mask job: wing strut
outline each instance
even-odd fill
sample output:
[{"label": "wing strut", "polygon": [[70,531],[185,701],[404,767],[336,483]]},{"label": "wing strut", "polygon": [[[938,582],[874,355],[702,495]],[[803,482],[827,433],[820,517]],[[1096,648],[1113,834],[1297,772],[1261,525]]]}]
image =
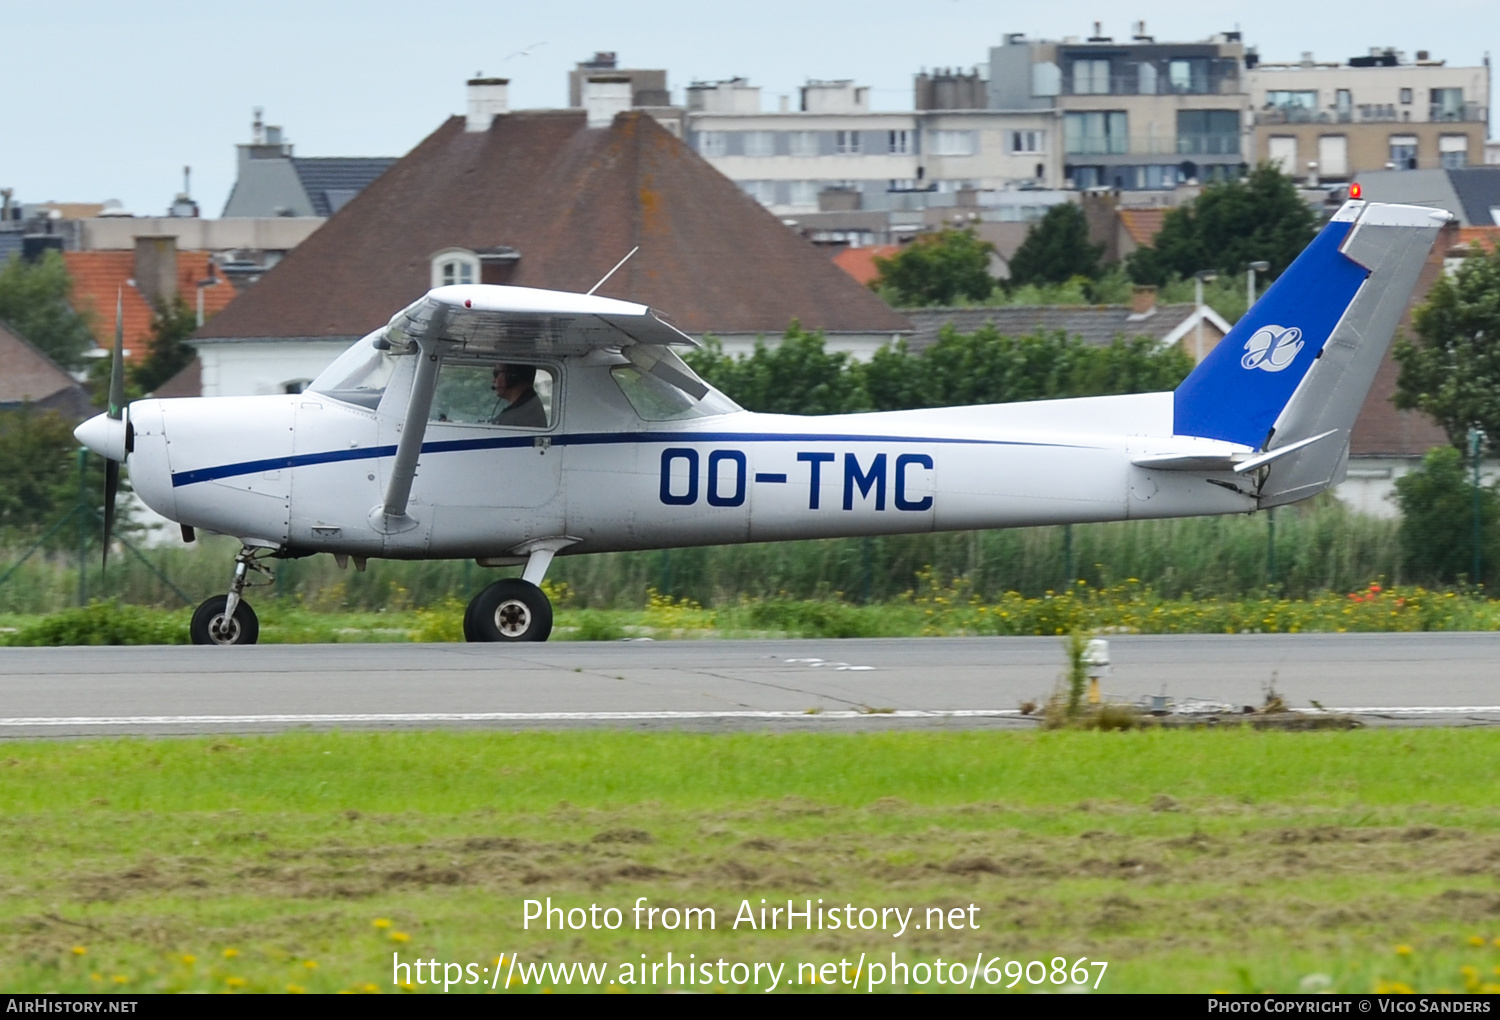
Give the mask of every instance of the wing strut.
[{"label": "wing strut", "polygon": [[447,307],[440,304],[435,308],[422,337],[415,341],[418,348],[414,377],[399,441],[383,504],[371,511],[370,522],[376,530],[386,534],[399,533],[416,527],[418,522],[406,513],[424,437],[443,354],[440,338],[448,317]]}]

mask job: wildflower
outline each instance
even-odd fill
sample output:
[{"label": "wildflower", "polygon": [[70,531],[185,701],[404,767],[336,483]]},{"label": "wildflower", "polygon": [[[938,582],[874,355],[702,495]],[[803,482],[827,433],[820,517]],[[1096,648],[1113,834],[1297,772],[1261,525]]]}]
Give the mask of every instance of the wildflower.
[{"label": "wildflower", "polygon": [[87,952],[87,948],[81,945],[76,945],[71,948],[71,953],[75,956],[84,956]]},{"label": "wildflower", "polygon": [[304,967],[309,970],[316,970],[319,964],[314,960],[306,960],[303,964]]},{"label": "wildflower", "polygon": [[373,921],[373,926],[379,930],[384,930],[390,928],[392,925],[392,921],[387,918],[378,918]]},{"label": "wildflower", "polygon": [[183,954],[180,958],[180,962],[185,965],[191,967],[196,963],[196,957],[191,954]]},{"label": "wildflower", "polygon": [[1469,942],[1470,945],[1476,947],[1483,947],[1486,941],[1483,936],[1477,934],[1470,937]]},{"label": "wildflower", "polygon": [[100,974],[96,972],[90,974],[90,980],[96,982],[102,982],[104,977]]},{"label": "wildflower", "polygon": [[242,987],[247,983],[245,978],[236,976],[227,977],[225,984],[230,988],[235,989]]},{"label": "wildflower", "polygon": [[1407,957],[1411,956],[1413,951],[1411,946],[1406,944],[1400,944],[1395,949],[1396,954],[1400,956]]},{"label": "wildflower", "polygon": [[410,941],[410,936],[406,933],[398,931],[392,931],[388,936],[390,940],[399,943],[406,943]]},{"label": "wildflower", "polygon": [[223,955],[225,959],[233,959],[240,955],[238,950],[232,947],[223,950]]},{"label": "wildflower", "polygon": [[367,982],[359,987],[358,991],[368,994],[378,994],[380,990],[379,986],[371,982]]},{"label": "wildflower", "polygon": [[127,984],[129,980],[127,976],[117,974],[112,977],[112,982],[119,985]]},{"label": "wildflower", "polygon": [[286,991],[291,994],[302,994],[307,990],[302,986],[295,984],[288,984],[286,987]]}]

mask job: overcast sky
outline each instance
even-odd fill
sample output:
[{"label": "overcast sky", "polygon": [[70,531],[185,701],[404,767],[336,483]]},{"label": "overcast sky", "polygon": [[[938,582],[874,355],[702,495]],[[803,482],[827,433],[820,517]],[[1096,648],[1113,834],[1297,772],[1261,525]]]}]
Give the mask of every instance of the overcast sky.
[{"label": "overcast sky", "polygon": [[161,214],[181,185],[182,166],[193,167],[193,192],[208,217],[219,215],[234,179],[235,143],[248,141],[252,108],[259,106],[304,156],[400,156],[464,105],[464,80],[476,72],[511,78],[511,108],[566,106],[566,71],[598,50],[617,50],[623,67],[665,68],[675,98],[691,80],[744,76],[761,87],[768,109],[808,78],[851,78],[869,87],[877,109],[910,109],[912,75],[924,68],[980,65],[1006,32],[1023,32],[1035,39],[1090,35],[1093,21],[1102,19],[1104,34],[1124,38],[1138,19],[1161,41],[1195,41],[1237,27],[1268,62],[1294,60],[1310,49],[1319,60],[1344,60],[1377,45],[1430,53],[1452,65],[1477,66],[1491,47],[1500,52],[1500,5],[1493,0],[1370,0],[1348,3],[1266,0],[1253,4],[1048,0],[1026,4],[993,0],[472,0],[450,3],[257,0],[251,3],[91,0],[0,0],[0,187],[14,187],[18,201],[99,201],[116,197],[136,214]]}]

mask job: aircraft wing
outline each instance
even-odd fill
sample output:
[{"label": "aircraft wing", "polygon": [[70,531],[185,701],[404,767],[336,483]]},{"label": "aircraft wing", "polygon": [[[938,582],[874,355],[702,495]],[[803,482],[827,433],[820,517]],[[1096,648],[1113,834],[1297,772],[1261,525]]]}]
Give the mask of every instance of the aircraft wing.
[{"label": "aircraft wing", "polygon": [[530,288],[489,285],[453,285],[435,289],[391,319],[391,340],[397,341],[396,333],[416,337],[425,336],[435,322],[441,323],[436,339],[461,345],[465,350],[519,354],[580,355],[597,348],[628,348],[638,345],[664,347],[672,345],[699,346],[698,342],[666,321],[665,317],[647,306],[613,299]]}]

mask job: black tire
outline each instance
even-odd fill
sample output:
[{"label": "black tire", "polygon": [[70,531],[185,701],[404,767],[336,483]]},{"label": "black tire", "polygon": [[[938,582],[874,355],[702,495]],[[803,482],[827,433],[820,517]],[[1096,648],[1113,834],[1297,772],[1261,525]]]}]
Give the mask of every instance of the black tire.
[{"label": "black tire", "polygon": [[491,642],[546,641],[554,624],[551,604],[539,587],[519,578],[511,578],[498,581],[484,589],[471,601],[465,616],[465,634],[468,641]]},{"label": "black tire", "polygon": [[217,632],[223,621],[228,595],[218,595],[205,600],[194,613],[190,626],[190,638],[194,645],[249,645],[257,643],[259,628],[258,617],[248,603],[242,599],[238,603],[227,634]]}]

